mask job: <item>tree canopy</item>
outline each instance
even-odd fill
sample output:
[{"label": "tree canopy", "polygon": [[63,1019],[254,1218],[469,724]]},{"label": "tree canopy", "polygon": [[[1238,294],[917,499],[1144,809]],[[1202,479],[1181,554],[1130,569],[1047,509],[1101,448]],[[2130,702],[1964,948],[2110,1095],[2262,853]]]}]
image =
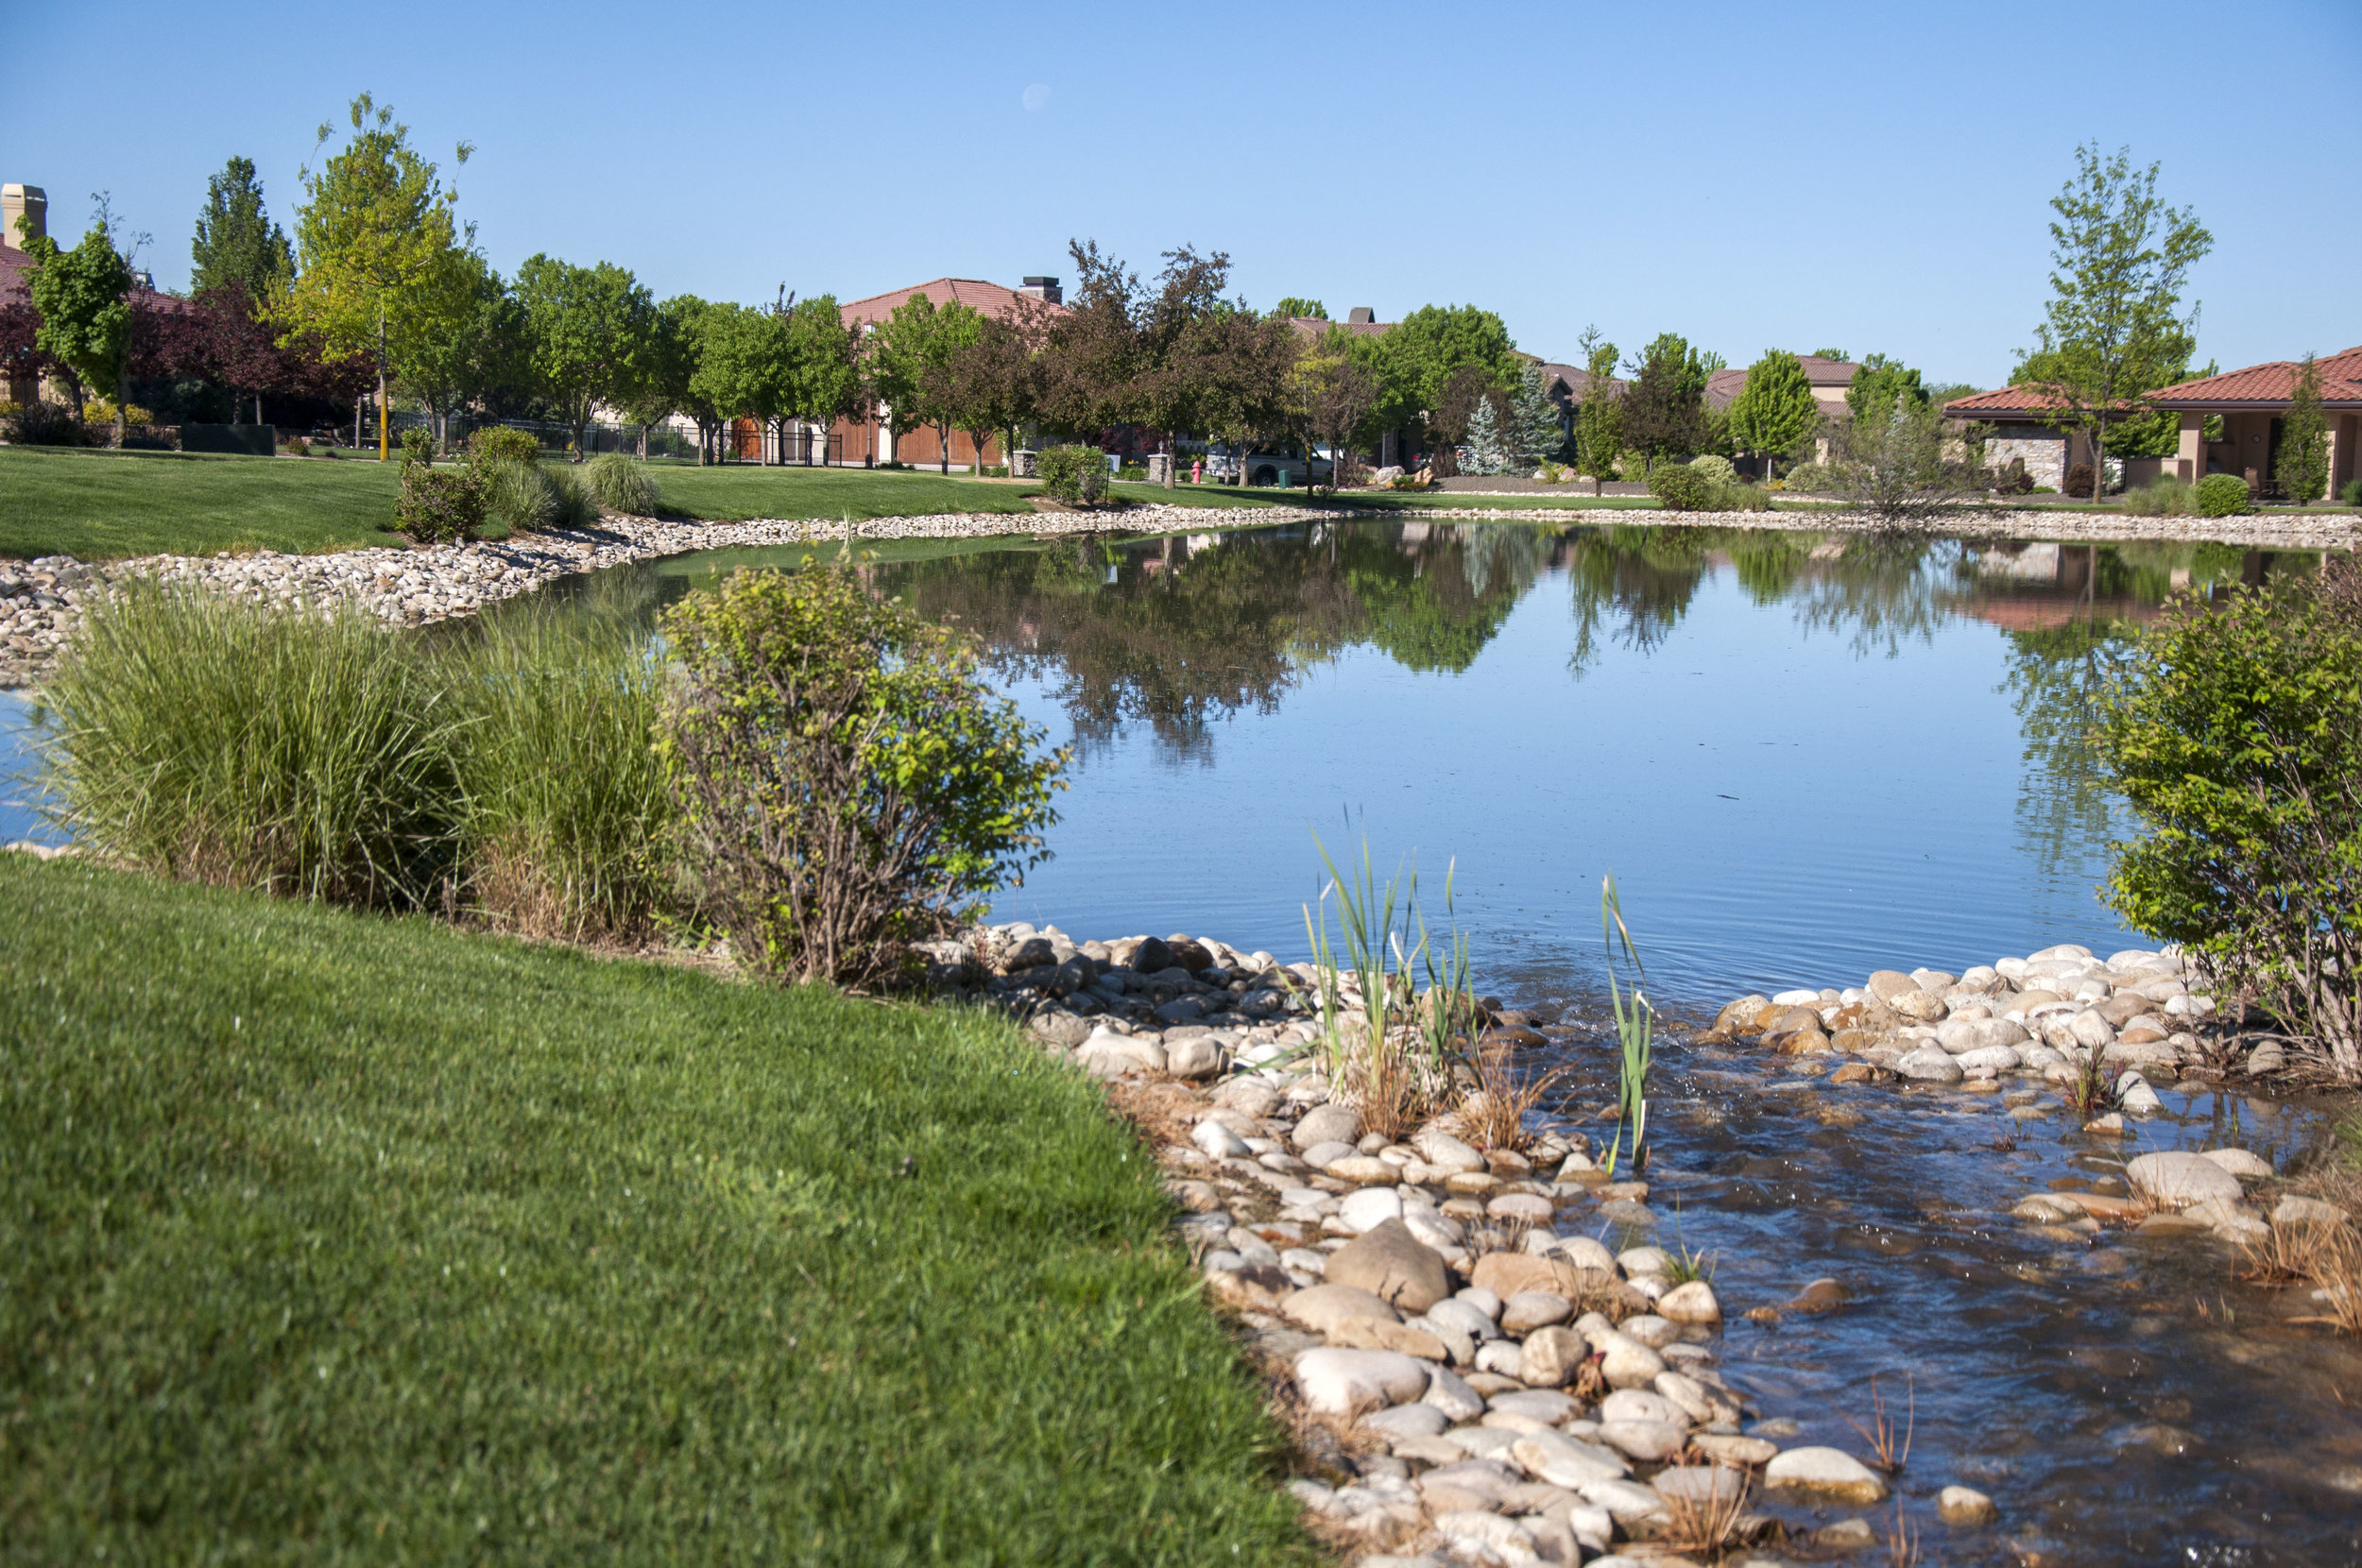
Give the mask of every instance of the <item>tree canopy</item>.
[{"label": "tree canopy", "polygon": [[192,246],[192,294],[202,294],[235,283],[250,301],[267,301],[283,292],[295,275],[294,250],[283,230],[267,219],[264,196],[253,161],[233,155],[220,172],[209,178],[206,207],[197,219]]},{"label": "tree canopy", "polygon": [[1325,320],[1329,318],[1326,309],[1321,300],[1292,296],[1281,298],[1273,309],[1273,315],[1283,319],[1303,318]]},{"label": "tree canopy", "polygon": [[2189,208],[2167,208],[2157,195],[2158,163],[2135,170],[2127,147],[2104,159],[2094,143],[2076,149],[2077,170],[2053,199],[2051,295],[2032,349],[2024,354],[2012,381],[2047,389],[2062,405],[2062,422],[2087,432],[2094,445],[2094,499],[2103,488],[2109,429],[2146,412],[2149,394],[2182,378],[2195,352],[2196,305],[2183,315],[2180,302],[2189,268],[2211,249],[2213,239]]},{"label": "tree canopy", "polygon": [[1855,422],[1889,417],[1900,400],[1912,409],[1927,406],[1930,400],[1918,371],[1879,353],[1871,353],[1858,364],[1845,394],[1849,411]]},{"label": "tree canopy", "polygon": [[1623,435],[1628,446],[1641,452],[1651,466],[1659,456],[1692,452],[1705,445],[1709,428],[1703,396],[1711,367],[1681,334],[1661,333],[1647,346],[1634,368],[1634,378],[1623,398]]},{"label": "tree canopy", "polygon": [[1524,364],[1503,321],[1497,314],[1470,305],[1446,307],[1429,305],[1412,312],[1376,339],[1375,366],[1382,381],[1376,418],[1380,428],[1404,429],[1423,415],[1440,409],[1455,375],[1472,367],[1481,371],[1486,385],[1505,389],[1518,384]]},{"label": "tree canopy", "polygon": [[1784,454],[1812,434],[1820,419],[1819,407],[1798,356],[1786,350],[1769,349],[1749,368],[1746,383],[1729,408],[1729,431],[1732,441],[1743,451],[1769,455]]},{"label": "tree canopy", "polygon": [[118,250],[103,213],[76,246],[66,250],[45,236],[29,237],[25,247],[34,268],[28,283],[29,301],[40,317],[34,342],[38,349],[66,370],[78,406],[95,385],[117,390],[117,426],[124,419],[120,385],[126,374],[134,315],[128,298],[135,281],[128,259]]},{"label": "tree canopy", "polygon": [[652,296],[627,269],[606,262],[585,268],[537,252],[519,267],[515,293],[523,313],[529,364],[539,388],[563,421],[573,428],[576,450],[580,452],[591,416],[599,404],[621,405],[631,398],[639,360],[656,319]]}]

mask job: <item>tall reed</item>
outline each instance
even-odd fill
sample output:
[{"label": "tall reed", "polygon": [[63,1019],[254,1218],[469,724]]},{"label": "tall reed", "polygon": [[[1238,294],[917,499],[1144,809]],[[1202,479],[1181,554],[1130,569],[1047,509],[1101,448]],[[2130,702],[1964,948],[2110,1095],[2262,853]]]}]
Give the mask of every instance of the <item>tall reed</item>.
[{"label": "tall reed", "polygon": [[94,602],[43,698],[52,721],[44,750],[60,822],[97,854],[188,879],[368,906],[412,906],[423,901],[453,852],[457,795],[451,761],[457,713],[403,641],[357,612],[281,610],[139,580]]},{"label": "tall reed", "polygon": [[[1315,833],[1314,839],[1329,878],[1317,905],[1304,907],[1307,929],[1326,1021],[1323,1046],[1330,1083],[1359,1106],[1366,1129],[1398,1136],[1451,1103],[1454,1097],[1453,1065],[1463,1037],[1453,1031],[1473,1017],[1473,999],[1465,996],[1467,947],[1456,932],[1447,957],[1438,949],[1418,907],[1416,861],[1383,883],[1378,881],[1366,839],[1357,866],[1342,871]],[[1348,975],[1361,1017],[1351,1023],[1345,995]],[[1430,983],[1422,1008],[1415,980],[1423,970]],[[1329,932],[1329,908],[1333,894],[1339,926],[1334,942]],[[1446,904],[1453,878],[1447,870]]]},{"label": "tall reed", "polygon": [[[1617,1032],[1620,1056],[1617,1130],[1601,1167],[1612,1180],[1629,1131],[1631,1138],[1630,1159],[1635,1172],[1646,1167],[1647,1081],[1652,1058],[1654,1011],[1645,995],[1645,973],[1621,913],[1620,903],[1612,871],[1603,878],[1601,910],[1612,1006]],[[1618,942],[1635,976],[1628,1005],[1616,979],[1616,957]]]}]

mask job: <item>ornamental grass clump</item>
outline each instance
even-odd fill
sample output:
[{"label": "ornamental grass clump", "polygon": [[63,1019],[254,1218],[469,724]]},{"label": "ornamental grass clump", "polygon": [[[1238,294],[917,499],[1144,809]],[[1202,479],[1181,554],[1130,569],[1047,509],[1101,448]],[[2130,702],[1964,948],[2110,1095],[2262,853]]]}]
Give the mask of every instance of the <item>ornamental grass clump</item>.
[{"label": "ornamental grass clump", "polygon": [[1049,801],[1069,753],[1035,751],[1043,734],[980,681],[970,641],[892,601],[880,603],[843,562],[793,572],[744,570],[679,602],[662,622],[676,673],[660,712],[659,747],[678,821],[677,841],[704,918],[727,935],[738,964],[776,978],[862,984],[899,980],[910,966],[910,944],[959,929],[985,896],[1044,858],[1042,832],[1056,820]]},{"label": "ornamental grass clump", "polygon": [[464,895],[472,912],[498,929],[571,941],[628,941],[647,935],[672,899],[672,870],[663,851],[672,816],[664,778],[651,743],[662,686],[662,668],[629,606],[601,606],[610,613],[559,613],[536,600],[488,615],[455,638],[440,658],[463,724],[453,757],[463,842]]},{"label": "ornamental grass clump", "polygon": [[354,610],[321,614],[269,608],[139,580],[94,602],[43,698],[52,722],[45,755],[60,821],[96,855],[185,879],[368,907],[412,908],[425,901],[454,850],[457,793],[451,761],[457,710],[399,639]]},{"label": "ornamental grass clump", "polygon": [[2182,944],[2234,996],[2306,1039],[2319,1065],[2338,1080],[2362,1082],[2362,579],[2353,562],[2329,562],[2317,587],[2240,589],[2219,604],[2186,603],[2145,636],[2103,698],[2098,737],[2104,762],[2145,832],[2116,844],[2105,898],[2135,930]]},{"label": "ornamental grass clump", "polygon": [[610,452],[593,458],[583,469],[584,486],[596,504],[608,512],[637,517],[653,517],[660,504],[658,488],[643,466],[624,452]]},{"label": "ornamental grass clump", "polygon": [[[1645,974],[1623,919],[1612,872],[1603,878],[1601,907],[1612,1009],[1617,1031],[1619,1052],[1618,1117],[1615,1137],[1600,1166],[1612,1181],[1630,1134],[1630,1167],[1636,1175],[1646,1167],[1647,1082],[1652,1060],[1654,1011],[1645,995]],[[1616,979],[1616,956],[1618,942],[1635,978],[1628,1002]]]}]

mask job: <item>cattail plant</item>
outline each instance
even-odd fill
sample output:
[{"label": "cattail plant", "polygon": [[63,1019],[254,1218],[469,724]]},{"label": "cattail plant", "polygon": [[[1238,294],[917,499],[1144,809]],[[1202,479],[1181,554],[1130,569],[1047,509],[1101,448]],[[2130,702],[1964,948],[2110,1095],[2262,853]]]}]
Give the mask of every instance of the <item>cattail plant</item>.
[{"label": "cattail plant", "polygon": [[[1646,1167],[1647,1080],[1652,1053],[1654,1011],[1645,995],[1645,973],[1624,921],[1612,871],[1603,878],[1601,909],[1611,997],[1620,1050],[1617,1129],[1601,1167],[1612,1181],[1629,1132],[1631,1167],[1636,1172]],[[1616,952],[1619,943],[1635,976],[1629,1005],[1616,977]]]}]

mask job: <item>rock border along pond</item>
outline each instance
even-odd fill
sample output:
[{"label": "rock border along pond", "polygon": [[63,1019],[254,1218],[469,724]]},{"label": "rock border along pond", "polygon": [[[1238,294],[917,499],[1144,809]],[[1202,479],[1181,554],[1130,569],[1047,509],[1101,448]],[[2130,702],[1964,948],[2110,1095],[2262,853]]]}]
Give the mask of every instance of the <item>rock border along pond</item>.
[{"label": "rock border along pond", "polygon": [[[1875,1544],[1862,1511],[1891,1495],[1885,1475],[1840,1448],[1782,1445],[1797,1423],[1756,1406],[1718,1370],[1726,1305],[1689,1257],[1651,1244],[1614,1250],[1583,1232],[1609,1225],[1628,1236],[1654,1221],[1647,1182],[1611,1180],[1582,1137],[1546,1131],[1519,1151],[1480,1149],[1435,1123],[1398,1142],[1363,1130],[1359,1110],[1332,1097],[1313,1048],[1323,1030],[1316,971],[1206,938],[1144,936],[1097,943],[1019,921],[927,947],[932,985],[1021,1014],[1041,1046],[1102,1080],[1150,1139],[1206,1283],[1298,1409],[1306,1457],[1326,1477],[1289,1483],[1325,1531],[1363,1552],[1363,1568],[1531,1562],[1666,1562],[1702,1529],[1772,1550],[1784,1526],[1746,1505],[1756,1494],[1857,1511],[1789,1545],[1818,1549]],[[2040,1089],[2007,1090],[2005,1081],[2055,1087],[2077,1051],[2123,1073],[2115,1133],[2155,1107],[2146,1078],[2223,1071],[2212,997],[2192,990],[2178,953],[2058,947],[1956,975],[1882,971],[1858,988],[1748,997],[1726,1006],[1701,1042],[1754,1043],[1794,1065],[1911,1086],[2009,1093],[2021,1118],[2054,1114]],[[2012,1212],[2046,1235],[2079,1242],[2106,1225],[2240,1241],[2282,1225],[2349,1221],[2335,1206],[2289,1196],[2265,1219],[2247,1198],[2273,1168],[2245,1150],[2131,1157],[2122,1177],[2029,1196]],[[1943,1486],[1938,1516],[1963,1530],[1995,1523],[1994,1503],[1973,1487]],[[1841,1308],[1845,1288],[1823,1278],[1787,1301],[1746,1307],[1751,1320]],[[1489,1029],[1533,1043],[1528,1015],[1484,998]],[[2251,1053],[2239,1070],[2273,1071]]]}]

